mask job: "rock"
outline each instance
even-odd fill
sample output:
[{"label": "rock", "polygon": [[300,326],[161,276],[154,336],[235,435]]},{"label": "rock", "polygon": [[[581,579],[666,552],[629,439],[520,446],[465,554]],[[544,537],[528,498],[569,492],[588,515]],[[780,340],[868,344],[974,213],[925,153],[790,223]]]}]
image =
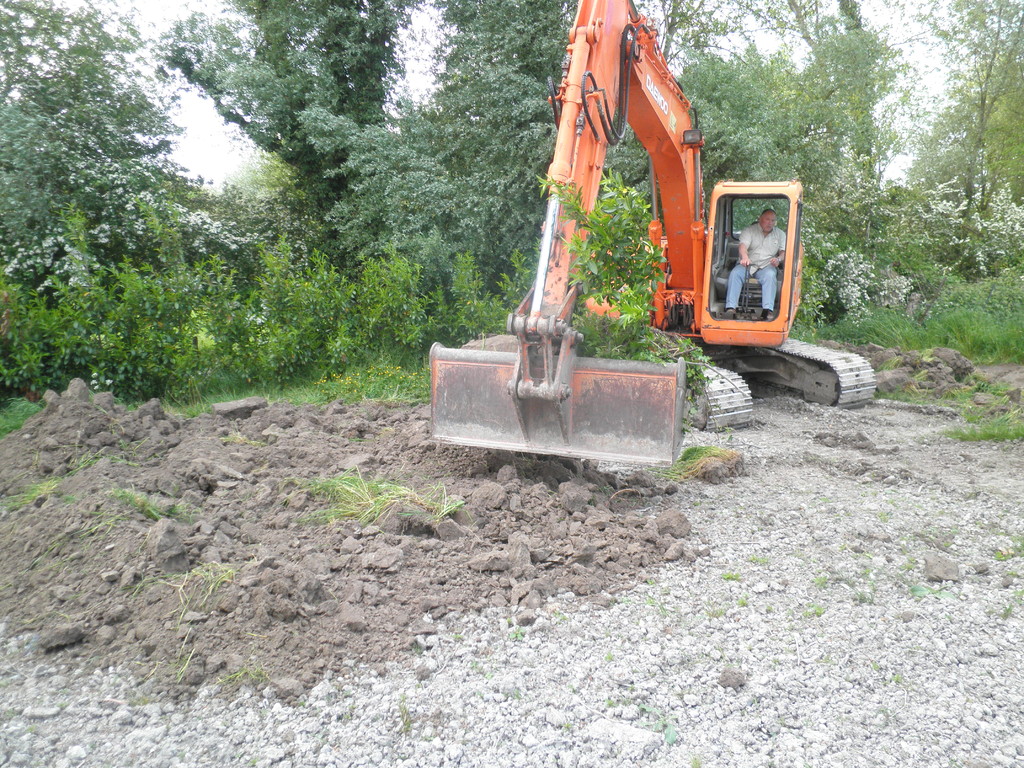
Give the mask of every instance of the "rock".
[{"label": "rock", "polygon": [[271,683],[277,696],[285,700],[292,700],[297,699],[305,692],[305,688],[299,680],[289,677],[274,678]]},{"label": "rock", "polygon": [[683,512],[677,509],[669,509],[661,512],[656,518],[657,531],[661,535],[667,535],[677,539],[685,538],[689,536],[691,531],[691,526],[690,522]]},{"label": "rock", "polygon": [[696,560],[696,555],[688,543],[681,541],[676,541],[669,546],[664,554],[665,561],[670,562],[677,561],[681,559],[691,563]]},{"label": "rock", "polygon": [[110,644],[117,636],[117,631],[112,625],[103,625],[97,630],[95,635],[96,641],[102,644]]},{"label": "rock", "polygon": [[367,628],[367,624],[364,611],[360,607],[346,603],[340,606],[338,613],[338,619],[345,628],[351,631],[359,633],[364,632]]},{"label": "rock", "polygon": [[509,544],[507,552],[510,565],[517,568],[525,568],[531,566],[531,551],[529,538],[523,533],[514,533],[509,538]]},{"label": "rock", "polygon": [[507,501],[508,495],[504,486],[496,482],[491,481],[487,481],[475,489],[469,496],[468,500],[471,506],[478,509],[493,510],[502,508]]},{"label": "rock", "polygon": [[151,560],[160,568],[166,572],[176,573],[188,571],[188,560],[183,542],[183,532],[180,525],[167,518],[162,518],[152,526],[146,537],[146,551]]},{"label": "rock", "polygon": [[908,386],[912,381],[909,369],[905,368],[899,368],[892,370],[882,370],[876,372],[876,390],[881,393],[890,393],[902,390]]},{"label": "rock", "polygon": [[79,643],[85,638],[85,627],[80,624],[63,624],[42,632],[39,641],[40,648],[45,651],[53,651]]},{"label": "rock", "polygon": [[932,350],[933,356],[947,365],[957,381],[961,381],[975,370],[972,362],[958,351],[953,349],[941,347],[937,347]]},{"label": "rock", "polygon": [[368,552],[362,556],[362,561],[363,567],[373,569],[388,571],[396,570],[404,555],[403,550],[399,547],[382,546]]},{"label": "rock", "polygon": [[80,745],[75,745],[67,749],[66,756],[69,761],[73,763],[77,763],[83,761],[88,755],[87,749]]},{"label": "rock", "polygon": [[606,718],[600,718],[590,724],[587,728],[587,733],[590,738],[597,740],[606,740],[618,744],[642,745],[653,747],[659,746],[664,738],[653,731]]},{"label": "rock", "polygon": [[498,482],[504,485],[518,479],[518,473],[513,464],[506,464],[500,468],[496,476]]},{"label": "rock", "polygon": [[748,681],[748,676],[745,672],[735,667],[726,667],[720,675],[718,682],[720,686],[733,689],[738,690],[746,685]]},{"label": "rock", "polygon": [[22,711],[22,715],[25,719],[32,720],[44,720],[54,718],[60,714],[61,708],[57,706],[34,706],[27,707]]},{"label": "rock", "polygon": [[422,681],[428,680],[438,668],[437,662],[433,659],[423,659],[423,661],[415,667],[414,673],[417,680]]},{"label": "rock", "polygon": [[536,612],[530,608],[521,612],[516,618],[516,623],[520,626],[524,627],[531,626],[536,622],[537,618]]},{"label": "rock", "polygon": [[559,500],[562,506],[571,513],[582,512],[591,503],[593,495],[589,489],[585,486],[575,482],[562,482],[559,487]]},{"label": "rock", "polygon": [[434,525],[434,530],[436,537],[442,541],[452,541],[466,536],[468,532],[451,518],[447,518],[440,521]]},{"label": "rock", "polygon": [[166,419],[166,415],[158,398],[151,398],[133,412],[135,417],[141,420],[149,416],[152,420],[157,421]]},{"label": "rock", "polygon": [[222,416],[230,420],[247,419],[257,410],[262,408],[266,408],[268,404],[265,398],[256,396],[239,400],[221,403],[216,403],[212,405],[212,412],[216,415]]},{"label": "rock", "polygon": [[924,573],[926,580],[933,582],[952,581],[960,581],[960,570],[958,564],[954,561],[946,556],[935,553],[927,553],[924,558]]},{"label": "rock", "polygon": [[507,553],[499,550],[494,550],[490,552],[480,554],[473,557],[468,561],[467,566],[471,569],[479,571],[508,571],[512,564]]}]

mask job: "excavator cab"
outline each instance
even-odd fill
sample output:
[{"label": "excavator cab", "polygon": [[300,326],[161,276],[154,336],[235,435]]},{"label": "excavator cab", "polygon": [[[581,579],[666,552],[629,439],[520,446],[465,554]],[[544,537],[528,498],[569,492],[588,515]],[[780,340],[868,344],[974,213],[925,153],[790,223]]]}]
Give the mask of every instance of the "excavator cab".
[{"label": "excavator cab", "polygon": [[[704,295],[705,299],[701,312],[701,337],[706,343],[746,346],[777,346],[785,340],[794,320],[798,304],[803,255],[800,237],[800,224],[802,209],[802,186],[798,181],[775,183],[751,183],[721,182],[714,188],[709,207]],[[762,319],[761,285],[751,275],[743,282],[736,318],[726,317],[726,296],[730,274],[739,261],[740,234],[745,227],[755,223],[766,208],[776,212],[776,227],[785,233],[785,256],[777,271],[778,285],[775,301],[768,319]]]}]

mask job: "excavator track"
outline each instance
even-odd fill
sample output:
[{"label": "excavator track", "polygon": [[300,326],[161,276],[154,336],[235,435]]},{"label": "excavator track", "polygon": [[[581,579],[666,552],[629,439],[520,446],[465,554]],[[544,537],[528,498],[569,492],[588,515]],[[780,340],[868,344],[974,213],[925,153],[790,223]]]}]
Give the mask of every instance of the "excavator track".
[{"label": "excavator track", "polygon": [[821,347],[789,338],[776,348],[733,347],[716,351],[714,358],[716,363],[738,374],[749,375],[775,385],[799,391],[807,401],[842,408],[861,407],[874,396],[876,376],[867,360],[856,354]]},{"label": "excavator track", "polygon": [[860,407],[873,398],[876,386],[876,378],[874,370],[866,359],[856,354],[834,350],[791,339],[787,339],[778,349],[782,353],[813,363],[823,368],[827,367],[834,373],[838,380],[835,399],[831,402],[810,400],[843,408]]},{"label": "excavator track", "polygon": [[753,403],[751,393],[746,383],[740,375],[728,370],[712,366],[705,368],[706,382],[705,392],[698,398],[691,422],[698,430],[719,431],[747,426],[752,419]]}]

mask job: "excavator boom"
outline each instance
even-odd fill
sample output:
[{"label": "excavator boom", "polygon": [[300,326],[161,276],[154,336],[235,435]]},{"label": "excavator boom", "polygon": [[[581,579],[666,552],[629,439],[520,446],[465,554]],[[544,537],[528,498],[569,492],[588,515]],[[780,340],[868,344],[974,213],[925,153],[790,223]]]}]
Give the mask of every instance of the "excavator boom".
[{"label": "excavator boom", "polygon": [[[681,447],[686,407],[686,379],[684,365],[578,358],[575,352],[581,337],[569,324],[577,295],[570,276],[571,263],[565,244],[573,234],[574,222],[562,216],[557,195],[548,199],[535,285],[506,325],[512,340],[503,350],[454,350],[435,345],[431,353],[433,436],[442,441],[494,448],[603,459],[672,463]],[[554,156],[547,173],[550,181],[573,186],[588,209],[597,197],[607,148],[622,137],[627,116],[634,129],[651,123],[646,132],[667,146],[653,148],[673,186],[685,187],[688,204],[673,206],[673,211],[687,211],[686,236],[692,228],[703,236],[695,141],[690,166],[683,168],[679,149],[683,132],[690,127],[687,102],[669,74],[653,33],[628,0],[582,0],[570,34],[562,80],[552,97],[558,125]]]}]

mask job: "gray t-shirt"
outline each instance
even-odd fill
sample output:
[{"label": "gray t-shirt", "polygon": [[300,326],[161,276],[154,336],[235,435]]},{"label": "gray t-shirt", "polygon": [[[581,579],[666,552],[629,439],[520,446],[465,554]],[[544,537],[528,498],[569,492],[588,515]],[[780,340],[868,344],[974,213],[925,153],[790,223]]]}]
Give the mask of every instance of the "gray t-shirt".
[{"label": "gray t-shirt", "polygon": [[742,230],[739,240],[741,244],[745,244],[751,264],[757,269],[768,266],[770,262],[786,244],[786,234],[776,226],[765,236],[759,224],[755,222]]}]

